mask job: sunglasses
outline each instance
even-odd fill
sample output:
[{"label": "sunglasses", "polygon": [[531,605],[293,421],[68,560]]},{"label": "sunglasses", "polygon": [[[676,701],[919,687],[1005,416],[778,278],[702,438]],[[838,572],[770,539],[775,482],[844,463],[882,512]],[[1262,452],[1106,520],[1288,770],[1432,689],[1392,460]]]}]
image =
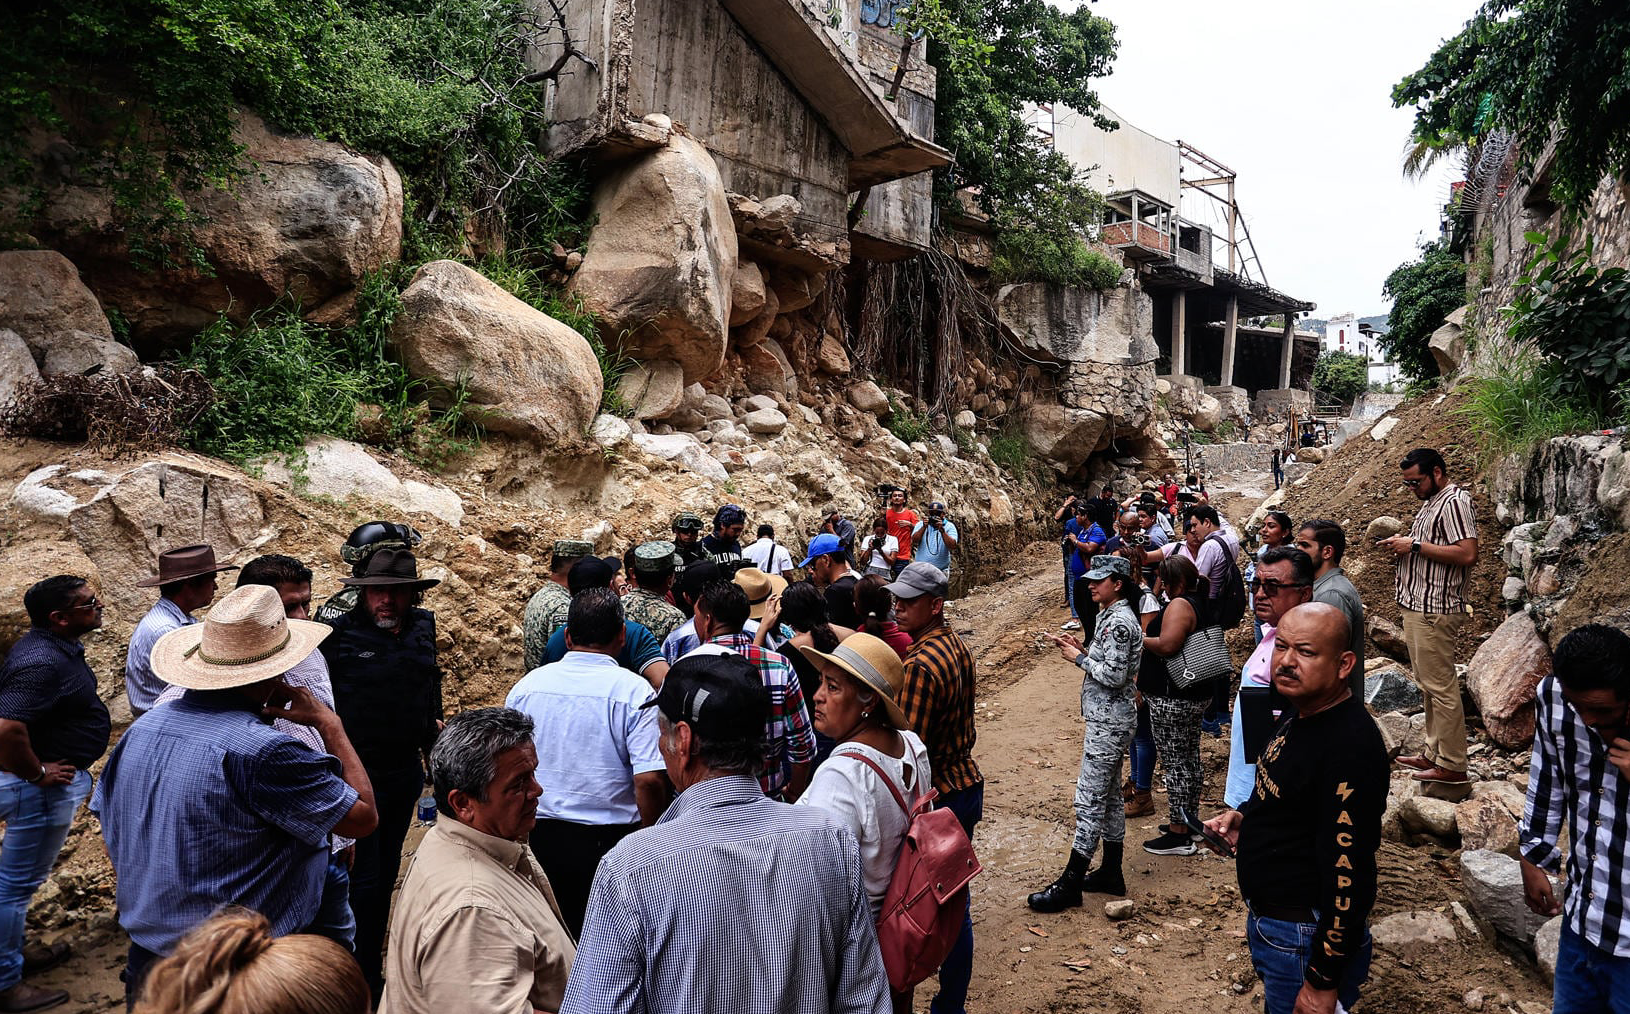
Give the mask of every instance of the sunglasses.
[{"label": "sunglasses", "polygon": [[1422,478],[1416,478],[1412,479],[1405,479],[1401,480],[1403,485],[1412,489],[1416,489],[1425,480]]},{"label": "sunglasses", "polygon": [[1253,593],[1257,593],[1270,598],[1274,597],[1286,588],[1293,588],[1310,587],[1310,583],[1284,583],[1256,578],[1250,582],[1250,587]]},{"label": "sunglasses", "polygon": [[103,604],[99,597],[93,594],[87,601],[68,607],[64,611],[72,611],[76,610],[100,608]]}]

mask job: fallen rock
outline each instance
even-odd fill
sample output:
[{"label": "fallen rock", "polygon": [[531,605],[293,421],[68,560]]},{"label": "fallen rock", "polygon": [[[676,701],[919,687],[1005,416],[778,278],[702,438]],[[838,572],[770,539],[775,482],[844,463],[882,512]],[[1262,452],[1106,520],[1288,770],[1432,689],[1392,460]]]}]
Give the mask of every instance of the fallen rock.
[{"label": "fallen rock", "polygon": [[1319,464],[1324,462],[1327,453],[1325,448],[1314,446],[1293,448],[1297,461],[1306,464]]},{"label": "fallen rock", "polygon": [[630,439],[632,435],[632,429],[628,423],[622,419],[608,414],[601,414],[595,418],[589,429],[589,437],[602,448],[612,448]]},{"label": "fallen rock", "polygon": [[1376,423],[1370,430],[1371,439],[1375,441],[1384,441],[1397,425],[1399,420],[1393,416],[1387,416]]},{"label": "fallen rock", "polygon": [[786,416],[778,410],[773,409],[748,412],[741,421],[750,432],[771,435],[777,434],[786,428],[788,421]]},{"label": "fallen rock", "polygon": [[15,330],[0,327],[0,408],[16,401],[21,394],[36,385],[40,380],[40,374],[31,350]]},{"label": "fallen rock", "polygon": [[389,335],[409,373],[441,389],[441,398],[463,383],[468,397],[465,414],[490,429],[551,445],[579,440],[596,414],[602,395],[602,376],[594,351],[582,334],[537,310],[464,265],[444,260],[423,264],[402,296],[402,306]]},{"label": "fallen rock", "polygon": [[1519,861],[1501,853],[1484,850],[1462,851],[1460,858],[1462,881],[1472,910],[1502,936],[1526,946],[1532,941],[1536,932],[1547,919],[1533,912],[1526,906]]},{"label": "fallen rock", "polygon": [[65,336],[59,336],[44,350],[39,372],[42,376],[63,375],[79,375],[96,373],[106,376],[132,372],[141,368],[140,359],[132,349],[113,340],[82,331],[74,331]]},{"label": "fallen rock", "polygon": [[1376,716],[1375,720],[1381,732],[1390,760],[1402,755],[1419,755],[1425,749],[1424,714],[1408,715],[1398,712],[1391,712]]},{"label": "fallen rock", "polygon": [[936,434],[934,437],[935,443],[942,454],[948,457],[953,457],[957,455],[958,448],[954,440],[943,434]]},{"label": "fallen rock", "polygon": [[1399,817],[1405,829],[1418,833],[1429,834],[1442,839],[1452,839],[1456,832],[1456,808],[1453,803],[1420,795],[1413,795],[1404,800],[1399,809]]},{"label": "fallen rock", "polygon": [[1374,612],[1366,614],[1366,631],[1371,641],[1384,653],[1401,662],[1409,662],[1407,645],[1402,630],[1395,624]]},{"label": "fallen rock", "polygon": [[23,340],[37,364],[57,343],[72,341],[76,332],[111,339],[111,327],[98,299],[84,283],[73,263],[55,250],[0,250],[0,329],[9,329]]},{"label": "fallen rock", "polygon": [[1422,707],[1423,695],[1408,673],[1399,666],[1390,665],[1373,671],[1366,675],[1364,683],[1364,701],[1371,711],[1377,713],[1411,711]]},{"label": "fallen rock", "polygon": [[1024,433],[1036,455],[1072,470],[1084,462],[1095,449],[1108,424],[1107,418],[1090,410],[1071,408],[1052,402],[1034,402],[1025,413],[1023,419]]},{"label": "fallen rock", "polygon": [[816,364],[821,372],[836,376],[846,376],[851,370],[850,359],[841,341],[831,334],[823,334],[817,347]]},{"label": "fallen rock", "polygon": [[[312,317],[330,324],[348,324],[354,310],[354,291],[367,274],[399,258],[403,225],[403,190],[400,176],[387,158],[359,154],[338,143],[276,133],[257,117],[243,111],[233,134],[252,170],[229,188],[204,187],[183,198],[197,220],[191,234],[209,270],[186,267],[147,269],[133,265],[122,224],[113,213],[112,194],[99,188],[67,187],[49,196],[37,235],[71,259],[105,306],[116,307],[129,323],[137,347],[186,339],[225,312],[237,322],[281,299],[292,299]],[[80,329],[106,336],[105,326]]]},{"label": "fallen rock", "polygon": [[461,524],[464,512],[462,502],[458,495],[445,487],[414,480],[402,480],[360,445],[328,436],[309,438],[304,447],[304,460],[294,469],[281,459],[268,459],[260,465],[265,479],[300,493],[326,496],[343,501],[360,494],[408,512],[432,514],[455,528]]},{"label": "fallen rock", "polygon": [[731,281],[731,297],[729,323],[731,327],[741,326],[751,321],[761,313],[766,305],[767,288],[760,268],[753,261],[739,260]]},{"label": "fallen rock", "polygon": [[1136,902],[1132,899],[1121,898],[1107,902],[1104,907],[1105,916],[1112,921],[1122,921],[1133,917],[1136,913]]},{"label": "fallen rock", "polygon": [[743,381],[747,389],[759,393],[779,393],[786,395],[796,390],[795,379],[789,388],[788,367],[784,368],[783,363],[770,350],[768,341],[739,349],[738,354],[742,364]]},{"label": "fallen rock", "polygon": [[1560,914],[1549,919],[1536,931],[1533,942],[1536,960],[1548,984],[1554,984],[1562,929],[1565,924],[1566,916]]},{"label": "fallen rock", "polygon": [[1508,604],[1520,604],[1527,587],[1522,578],[1515,576],[1509,576],[1503,582],[1501,591],[1502,599]]},{"label": "fallen rock", "polygon": [[954,424],[960,429],[967,430],[971,430],[976,427],[978,423],[978,419],[976,415],[973,411],[964,409],[955,415]]},{"label": "fallen rock", "polygon": [[618,379],[618,390],[624,404],[629,407],[633,418],[645,420],[666,418],[680,407],[685,386],[682,367],[671,360],[656,360],[646,363],[636,363]]},{"label": "fallen rock", "polygon": [[666,146],[636,158],[608,174],[595,190],[593,205],[597,220],[588,240],[583,263],[568,286],[599,319],[606,342],[639,360],[670,359],[681,365],[686,382],[698,381],[717,370],[724,360],[731,313],[730,303],[738,259],[737,237],[723,183],[713,157],[694,139],[674,132]]},{"label": "fallen rock", "polygon": [[756,472],[765,473],[780,473],[784,471],[786,466],[783,457],[774,451],[767,450],[746,454],[747,465]]},{"label": "fallen rock", "polygon": [[1220,400],[1205,392],[1195,392],[1195,408],[1186,416],[1192,428],[1201,432],[1211,433],[1222,420],[1223,406]]},{"label": "fallen rock", "polygon": [[851,385],[846,394],[849,403],[857,409],[875,416],[888,415],[890,408],[887,396],[875,382],[868,380]]},{"label": "fallen rock", "polygon": [[726,481],[729,475],[724,465],[711,455],[702,444],[689,434],[678,433],[665,435],[649,434],[633,434],[633,444],[646,453],[695,473],[699,476],[721,482]]},{"label": "fallen rock", "polygon": [[1365,543],[1372,546],[1375,542],[1392,537],[1402,530],[1403,524],[1398,518],[1388,515],[1383,515],[1377,517],[1366,526],[1364,534]]},{"label": "fallen rock", "polygon": [[1475,788],[1473,798],[1455,805],[1455,823],[1461,837],[1462,848],[1468,850],[1484,850],[1502,853],[1516,857],[1518,845],[1518,822],[1521,815],[1522,797],[1517,797],[1517,810],[1514,814],[1506,800],[1494,795],[1477,795]]},{"label": "fallen rock", "polygon": [[824,285],[824,276],[811,274],[789,267],[776,267],[765,280],[775,293],[781,314],[790,313],[810,306],[819,295]]},{"label": "fallen rock", "polygon": [[1525,611],[1511,615],[1478,649],[1467,668],[1467,687],[1478,708],[1490,737],[1506,749],[1524,749],[1532,743],[1534,731],[1534,703],[1536,686],[1551,669],[1550,649],[1538,633],[1530,615]]},{"label": "fallen rock", "polygon": [[772,410],[779,410],[780,404],[773,397],[761,394],[747,397],[740,402],[744,414],[757,411]]},{"label": "fallen rock", "polygon": [[1425,952],[1456,943],[1457,938],[1453,922],[1444,914],[1436,911],[1399,912],[1374,922],[1369,929],[1376,947],[1410,958],[1417,958]]},{"label": "fallen rock", "polygon": [[749,320],[731,330],[731,336],[738,348],[746,348],[760,343],[767,337],[779,314],[779,302],[773,290],[767,290],[764,302],[759,313]]}]

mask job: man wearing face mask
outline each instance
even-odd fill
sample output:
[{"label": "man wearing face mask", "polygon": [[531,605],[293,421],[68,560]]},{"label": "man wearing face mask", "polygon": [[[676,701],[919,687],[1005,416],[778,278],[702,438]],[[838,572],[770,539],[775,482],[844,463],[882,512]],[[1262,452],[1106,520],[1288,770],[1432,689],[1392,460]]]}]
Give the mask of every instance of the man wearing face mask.
[{"label": "man wearing face mask", "polygon": [[334,633],[320,645],[331,673],[336,709],[364,765],[375,794],[379,815],[379,830],[359,840],[352,874],[351,899],[356,921],[355,955],[376,997],[382,988],[381,958],[391,894],[399,870],[403,845],[425,777],[420,757],[434,745],[442,719],[442,673],[437,662],[435,616],[419,606],[423,593],[440,582],[419,577],[415,558],[409,550],[390,548],[377,551],[358,574],[341,582],[361,590],[356,606],[333,623]]}]

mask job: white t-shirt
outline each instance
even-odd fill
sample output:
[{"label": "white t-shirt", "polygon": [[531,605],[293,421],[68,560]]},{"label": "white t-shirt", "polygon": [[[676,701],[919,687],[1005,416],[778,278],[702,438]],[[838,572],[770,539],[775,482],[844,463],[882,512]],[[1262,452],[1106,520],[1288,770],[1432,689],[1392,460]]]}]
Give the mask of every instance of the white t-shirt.
[{"label": "white t-shirt", "polygon": [[884,554],[897,554],[899,550],[899,543],[897,538],[892,535],[885,536],[881,544],[876,544],[876,535],[867,535],[861,545],[868,551],[867,567],[887,569],[891,566]]},{"label": "white t-shirt", "polygon": [[759,570],[772,575],[779,575],[793,569],[793,563],[788,550],[767,537],[759,539],[744,549],[742,555],[753,563]]},{"label": "white t-shirt", "polygon": [[911,807],[933,787],[927,749],[914,732],[900,731],[906,747],[902,758],[895,759],[857,742],[844,743],[817,769],[809,787],[796,803],[824,808],[848,825],[858,840],[864,880],[874,919],[878,915],[898,861],[910,818],[872,768],[855,758],[841,756],[845,752],[863,754],[887,772]]}]

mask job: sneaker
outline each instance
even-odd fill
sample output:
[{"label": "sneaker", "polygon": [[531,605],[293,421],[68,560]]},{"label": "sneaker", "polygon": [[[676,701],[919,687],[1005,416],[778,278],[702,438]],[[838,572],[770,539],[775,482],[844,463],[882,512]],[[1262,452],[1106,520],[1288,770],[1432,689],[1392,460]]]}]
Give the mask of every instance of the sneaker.
[{"label": "sneaker", "polygon": [[1061,629],[1068,631],[1081,630],[1081,624],[1077,621],[1073,619],[1062,624]]},{"label": "sneaker", "polygon": [[1165,829],[1160,836],[1144,843],[1143,850],[1153,855],[1191,856],[1196,854],[1198,850],[1189,833],[1178,834]]}]

